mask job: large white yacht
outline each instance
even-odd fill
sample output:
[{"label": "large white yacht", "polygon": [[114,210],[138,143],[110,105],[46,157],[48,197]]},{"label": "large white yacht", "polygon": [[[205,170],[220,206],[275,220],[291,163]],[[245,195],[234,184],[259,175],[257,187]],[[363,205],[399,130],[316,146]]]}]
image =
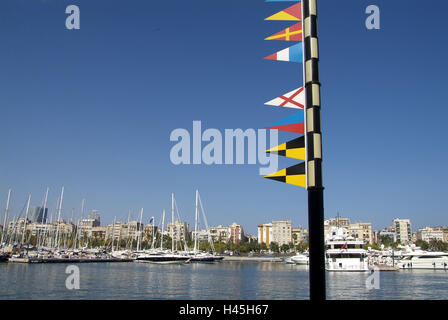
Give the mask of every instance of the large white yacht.
[{"label": "large white yacht", "polygon": [[448,270],[448,253],[444,252],[434,252],[419,250],[414,250],[414,251],[402,254],[402,259],[396,262],[396,266],[402,269],[427,269],[444,270]]},{"label": "large white yacht", "polygon": [[349,271],[364,272],[369,271],[368,259],[366,250],[362,249],[364,242],[356,239],[349,235],[346,228],[332,227],[326,239],[326,271]]},{"label": "large white yacht", "polygon": [[305,265],[309,265],[309,257],[307,252],[303,253],[299,253],[284,260],[287,264]]}]

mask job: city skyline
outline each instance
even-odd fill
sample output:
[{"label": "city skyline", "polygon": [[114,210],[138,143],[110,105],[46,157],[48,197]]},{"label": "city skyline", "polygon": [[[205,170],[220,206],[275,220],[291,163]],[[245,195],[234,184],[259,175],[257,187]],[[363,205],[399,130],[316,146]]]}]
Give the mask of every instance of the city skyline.
[{"label": "city skyline", "polygon": [[[231,0],[218,4],[205,1],[168,3],[137,0],[129,7],[118,1],[80,2],[81,30],[65,29],[65,8],[71,1],[18,1],[5,0],[0,11],[0,35],[7,49],[0,52],[0,103],[2,164],[0,168],[0,208],[3,215],[8,188],[13,188],[11,210],[20,211],[30,192],[32,206],[40,206],[46,187],[50,187],[49,208],[54,208],[62,185],[66,186],[63,213],[70,217],[72,207],[78,212],[83,198],[88,209],[95,208],[104,213],[103,221],[112,221],[114,216],[126,217],[130,207],[135,217],[142,206],[146,217],[160,217],[162,209],[170,210],[170,193],[174,192],[183,217],[194,219],[194,189],[200,189],[209,221],[216,225],[237,221],[254,234],[251,221],[267,222],[272,220],[291,219],[294,225],[307,226],[307,195],[303,190],[264,179],[258,173],[259,165],[175,165],[170,162],[170,133],[177,128],[191,129],[193,120],[201,120],[204,128],[231,129],[262,128],[288,116],[262,104],[303,84],[301,78],[290,64],[268,62],[262,58],[287,46],[284,42],[262,40],[289,25],[283,22],[266,23],[263,18],[283,8],[285,4]],[[417,2],[400,3],[380,0],[375,2],[381,9],[381,30],[366,30],[365,24],[367,0],[345,6],[329,1],[319,3],[319,26],[322,90],[323,170],[325,218],[340,214],[361,221],[371,220],[374,226],[385,227],[396,217],[410,218],[414,226],[445,225],[447,208],[443,195],[448,174],[444,162],[448,150],[442,147],[447,136],[443,123],[448,111],[443,106],[447,46],[433,30],[441,29],[445,22],[446,2],[435,3],[433,12],[420,11]],[[415,49],[416,38],[434,46],[430,58],[421,63],[422,53]],[[435,113],[430,122],[422,120],[429,105]],[[279,159],[279,169],[293,164],[289,159]],[[432,24],[416,24],[409,22],[417,17]],[[421,144],[431,148],[431,152],[416,151]],[[279,141],[286,141],[290,135],[280,132]]]},{"label": "city skyline", "polygon": [[[99,226],[108,226],[114,223],[140,222],[139,217],[140,208],[135,215],[132,215],[130,209],[124,216],[114,216],[111,221],[107,221],[101,220],[101,212],[97,209],[85,209],[81,220],[93,219],[91,215],[95,216]],[[208,223],[209,227],[215,227],[228,226],[235,223],[241,225],[245,234],[254,236],[258,233],[257,228],[260,224],[271,223],[277,221],[290,221],[293,227],[307,229],[308,225],[303,225],[295,224],[291,218],[285,217],[281,219],[261,221],[249,225],[249,227],[239,223],[239,221],[226,222],[218,224]],[[325,222],[339,219],[343,220],[347,220],[353,223],[370,223],[372,231],[383,231],[387,229],[393,228],[396,220],[411,220],[404,217],[394,217],[389,224],[381,226],[376,226],[369,220],[357,220],[347,216],[341,216],[339,213],[333,217],[325,217]],[[76,212],[72,209],[69,214],[64,215],[61,210],[61,220],[67,223],[72,223],[76,226],[81,219],[81,212]],[[160,228],[162,215],[158,217],[154,215],[143,217],[141,223],[145,226],[155,224],[153,225]],[[420,229],[447,226],[443,223],[433,224],[415,225],[411,222],[411,233],[417,233]],[[175,208],[174,221],[185,223],[190,227],[189,232],[194,231],[190,228],[195,224],[194,219],[178,216],[176,206]],[[55,223],[57,218],[58,212],[57,207],[52,212],[50,208],[46,207],[46,212],[48,212],[48,218],[46,223],[50,223]],[[25,218],[25,211],[20,216],[8,209],[8,221],[7,225],[12,222],[14,217],[16,220]],[[30,206],[28,217],[29,222],[39,222],[33,220],[31,215],[38,209],[42,212],[42,206]],[[165,210],[165,226],[171,222],[171,210]],[[198,230],[207,230],[200,216],[198,226]],[[5,211],[0,217],[0,226],[3,226],[3,222]]]}]

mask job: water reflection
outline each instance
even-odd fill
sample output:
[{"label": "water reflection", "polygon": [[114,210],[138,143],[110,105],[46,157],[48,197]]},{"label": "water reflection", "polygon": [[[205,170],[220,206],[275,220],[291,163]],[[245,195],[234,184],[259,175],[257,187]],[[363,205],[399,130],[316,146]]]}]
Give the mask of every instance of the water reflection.
[{"label": "water reflection", "polygon": [[[79,264],[80,272],[80,290],[68,290],[65,286],[67,264],[0,264],[0,282],[2,286],[0,293],[0,299],[185,299],[189,300],[212,299],[308,299],[309,285],[309,271],[307,266],[287,265],[282,263],[224,262],[209,264],[194,263],[183,265],[158,265],[146,263],[134,263],[103,263]],[[448,299],[447,272],[428,270],[407,270],[395,272],[380,272],[380,289],[369,290],[364,283],[369,273],[327,272],[327,299]]]}]

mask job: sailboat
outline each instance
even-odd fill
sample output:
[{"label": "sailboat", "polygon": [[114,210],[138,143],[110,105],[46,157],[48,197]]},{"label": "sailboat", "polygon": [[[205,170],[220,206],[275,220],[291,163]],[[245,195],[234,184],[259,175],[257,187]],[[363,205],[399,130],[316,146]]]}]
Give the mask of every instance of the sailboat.
[{"label": "sailboat", "polygon": [[[213,254],[202,252],[199,252],[198,226],[199,222],[199,209],[198,204],[200,203],[204,220],[208,231],[207,219],[206,221],[205,214],[202,204],[202,201],[200,201],[199,191],[196,189],[196,194],[195,217],[195,230],[194,249],[190,261],[193,262],[213,262],[222,260],[224,258],[221,256],[217,256]],[[210,243],[213,253],[214,253],[214,248],[213,241],[208,233],[208,239]]]},{"label": "sailboat", "polygon": [[[160,264],[181,264],[186,263],[190,261],[190,257],[184,255],[176,254],[174,251],[174,228],[172,228],[171,236],[172,240],[172,250],[167,252],[163,250],[163,230],[164,226],[165,210],[163,211],[162,222],[161,245],[161,250],[157,252],[158,251],[153,251],[146,253],[139,253],[135,261],[138,262],[146,262]],[[174,193],[172,193],[172,222],[174,226]]]}]

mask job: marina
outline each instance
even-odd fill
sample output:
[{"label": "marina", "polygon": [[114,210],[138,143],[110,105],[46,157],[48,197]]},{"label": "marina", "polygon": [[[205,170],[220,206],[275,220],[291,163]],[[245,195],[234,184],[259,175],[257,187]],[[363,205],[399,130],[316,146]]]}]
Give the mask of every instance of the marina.
[{"label": "marina", "polygon": [[[186,235],[177,231],[186,229],[180,218],[179,210],[173,193],[171,193],[171,222],[167,222],[166,213],[164,209],[157,227],[154,216],[150,218],[150,224],[143,226],[144,208],[139,209],[138,219],[131,223],[129,211],[127,224],[115,220],[100,243],[86,233],[86,222],[93,226],[99,216],[94,211],[84,220],[85,199],[81,202],[78,224],[71,224],[76,219],[73,210],[69,225],[61,219],[64,190],[62,186],[55,210],[49,218],[51,227],[28,230],[30,210],[30,194],[21,213],[15,213],[6,232],[2,233],[0,252],[0,280],[4,288],[0,293],[0,299],[309,299],[309,270],[310,258],[308,250],[272,251],[268,248],[244,252],[224,249],[219,237],[212,237],[199,191],[195,191],[194,228],[191,232],[191,240],[187,242]],[[448,299],[448,289],[442,285],[448,275],[448,253],[423,250],[415,244],[373,249],[367,245],[367,241],[357,238],[338,223],[329,229],[325,241],[325,271],[327,282],[327,294],[329,299]],[[66,284],[68,267],[78,266],[80,285],[79,290],[68,290]],[[374,275],[379,288],[371,290],[367,284]],[[41,213],[47,210],[48,188],[42,201]],[[4,217],[6,223],[9,213],[9,191]],[[393,283],[400,283],[401,287],[396,287]],[[72,226],[67,233],[67,225]],[[201,232],[201,226],[206,230]]]}]

